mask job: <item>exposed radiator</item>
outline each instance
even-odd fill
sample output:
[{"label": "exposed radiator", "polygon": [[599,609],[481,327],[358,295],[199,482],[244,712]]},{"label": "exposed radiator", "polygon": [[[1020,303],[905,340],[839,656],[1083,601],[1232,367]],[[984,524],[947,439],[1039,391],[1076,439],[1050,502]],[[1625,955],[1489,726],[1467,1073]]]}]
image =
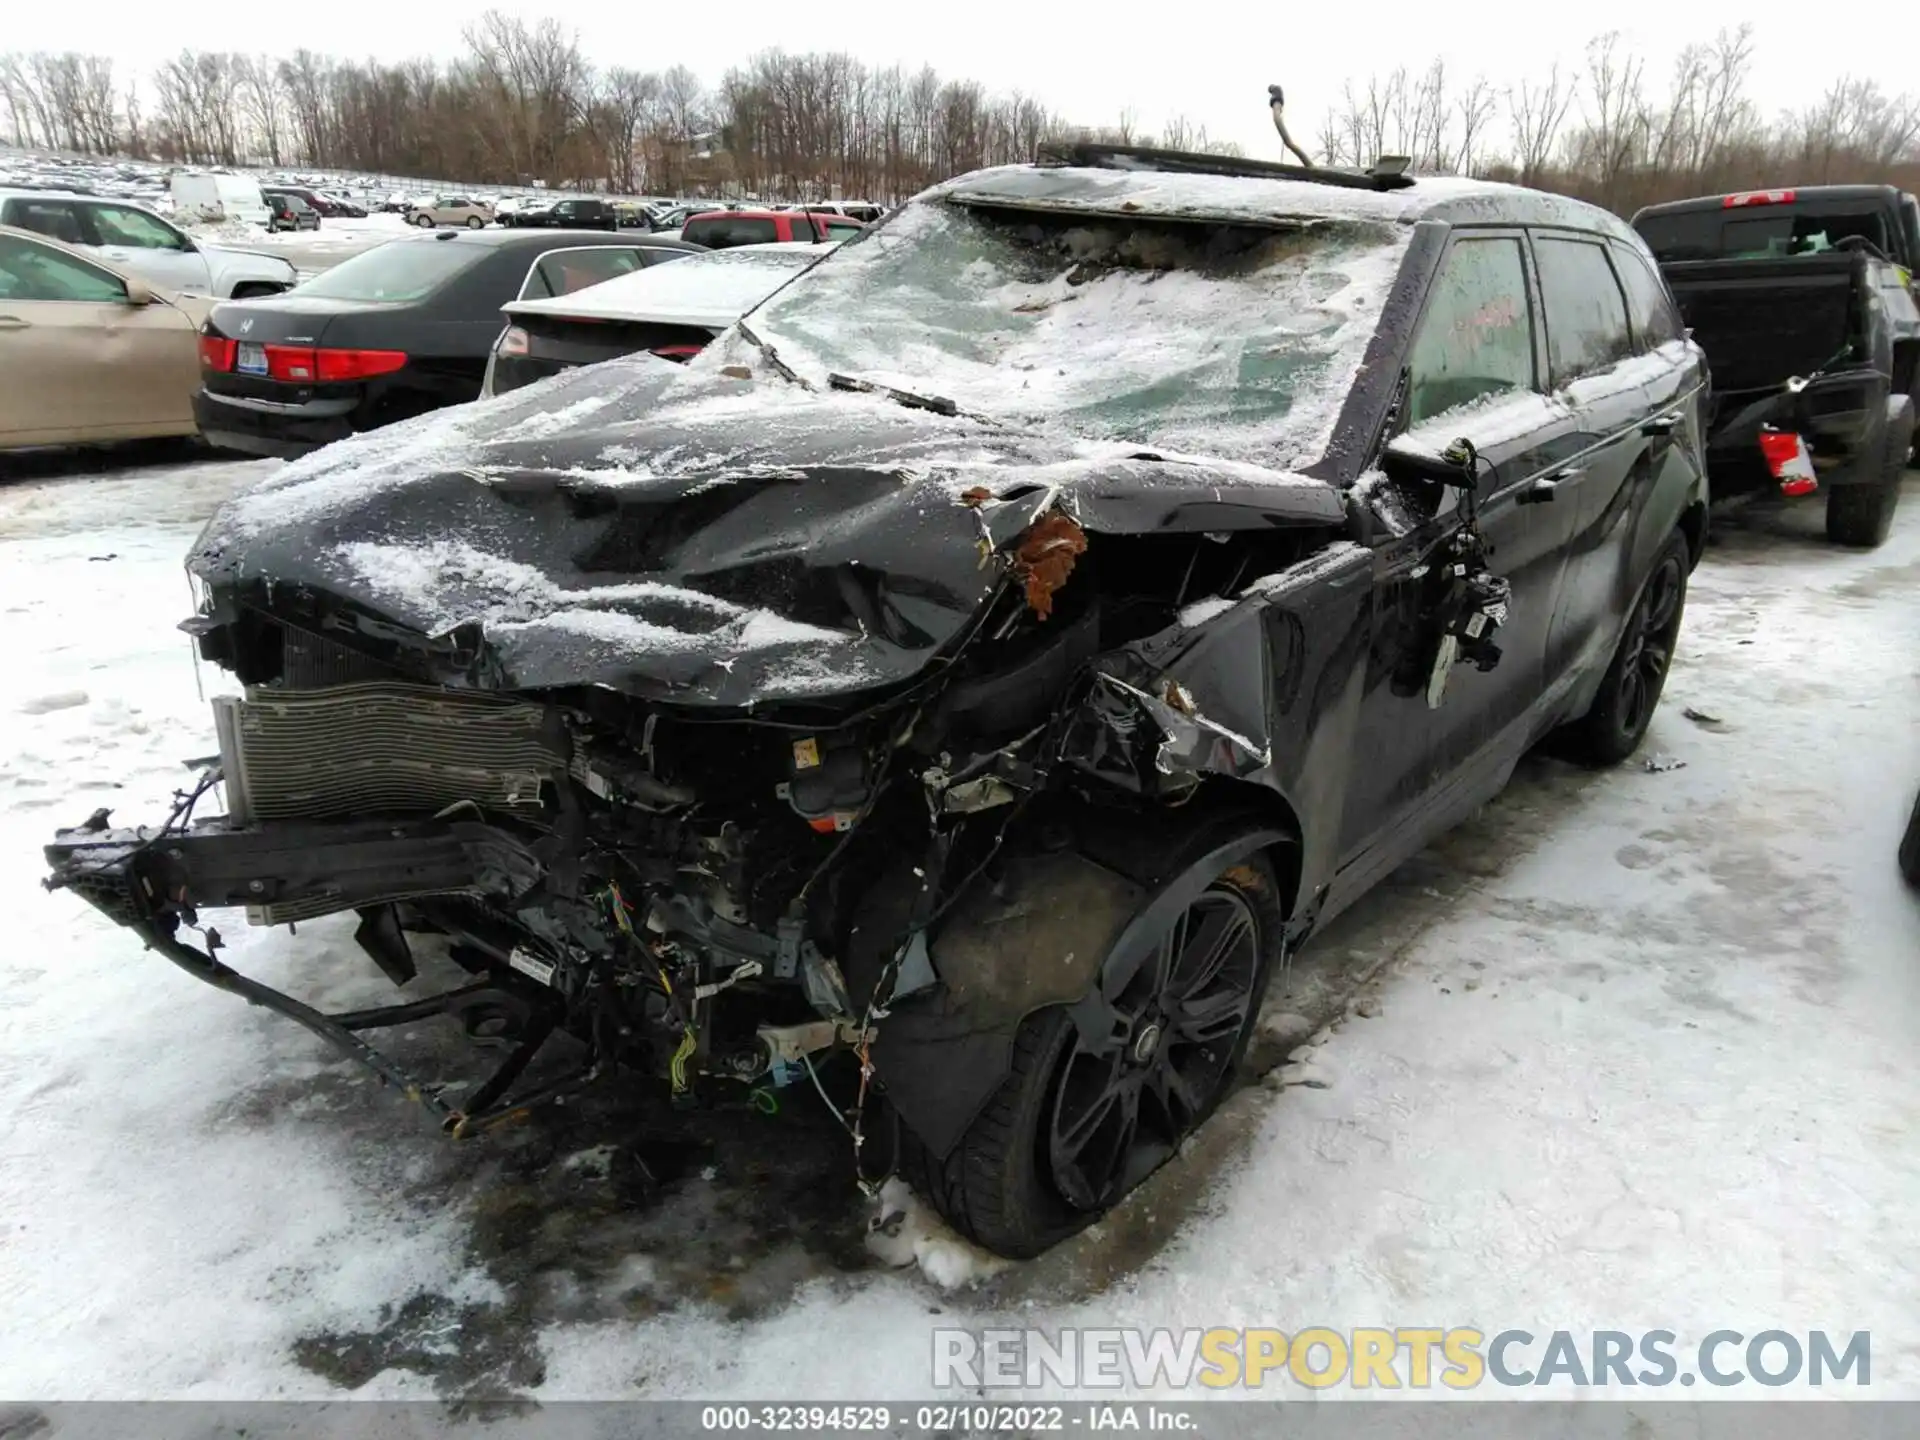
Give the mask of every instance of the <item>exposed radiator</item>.
[{"label": "exposed radiator", "polygon": [[283,628],[282,683],[285,689],[304,691],[369,681],[396,679],[395,671],[378,661],[322,636],[288,626]]},{"label": "exposed radiator", "polygon": [[498,811],[538,806],[542,781],[567,766],[564,738],[549,726],[547,711],[538,705],[481,694],[380,680],[307,691],[257,690],[245,698],[222,697],[213,701],[230,817],[241,825],[282,819],[431,815],[464,800]]}]

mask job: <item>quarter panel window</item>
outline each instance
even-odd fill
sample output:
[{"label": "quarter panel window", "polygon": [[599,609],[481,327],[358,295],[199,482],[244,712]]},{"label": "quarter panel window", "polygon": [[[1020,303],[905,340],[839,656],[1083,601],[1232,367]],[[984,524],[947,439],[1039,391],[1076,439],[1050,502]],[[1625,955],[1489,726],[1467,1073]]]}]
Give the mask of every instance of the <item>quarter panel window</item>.
[{"label": "quarter panel window", "polygon": [[640,269],[640,257],[637,251],[609,247],[604,249],[570,250],[549,253],[541,257],[521,292],[520,298],[557,298]]},{"label": "quarter panel window", "polygon": [[1488,395],[1531,390],[1534,384],[1534,336],[1521,243],[1511,236],[1456,239],[1436,277],[1427,310],[1411,352],[1408,422],[1415,425]]},{"label": "quarter panel window", "polygon": [[1683,336],[1683,326],[1666,286],[1650,263],[1639,253],[1623,245],[1614,246],[1615,265],[1626,294],[1636,349],[1643,351],[1652,349]]},{"label": "quarter panel window", "polygon": [[9,203],[7,210],[7,222],[18,227],[45,235],[68,244],[87,244],[75,206],[68,202],[29,200],[17,200]]},{"label": "quarter panel window", "polygon": [[1625,299],[1604,246],[1596,241],[1536,235],[1534,251],[1539,271],[1553,387],[1607,368],[1633,351]]}]

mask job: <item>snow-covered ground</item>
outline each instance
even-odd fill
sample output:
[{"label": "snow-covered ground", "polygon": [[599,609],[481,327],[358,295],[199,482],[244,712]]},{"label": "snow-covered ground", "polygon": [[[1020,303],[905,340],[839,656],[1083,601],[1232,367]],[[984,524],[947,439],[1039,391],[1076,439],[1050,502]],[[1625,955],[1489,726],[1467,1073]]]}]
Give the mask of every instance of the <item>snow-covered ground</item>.
[{"label": "snow-covered ground", "polygon": [[[1268,1025],[1296,1043],[1331,998],[1350,1014],[1270,1084],[1241,1091],[1189,1154],[1098,1230],[1040,1261],[994,1273],[917,1219],[869,1259],[855,1192],[792,1170],[831,1136],[794,1110],[711,1150],[651,1203],[638,1202],[622,1133],[587,1112],[460,1148],[293,1026],[197,985],[67,895],[40,892],[40,843],[102,804],[129,821],[153,814],[213,741],[180,618],[190,606],[179,560],[201,516],[263,461],[0,483],[0,886],[11,922],[0,985],[0,1395],[19,1398],[459,1394],[905,1397],[928,1392],[933,1325],[1472,1325],[1481,1329],[1872,1330],[1874,1395],[1920,1397],[1920,1143],[1920,908],[1897,880],[1892,854],[1920,775],[1913,717],[1920,638],[1920,486],[1911,487],[1892,541],[1868,556],[1828,548],[1811,509],[1732,521],[1696,575],[1681,655],[1645,754],[1685,765],[1590,776],[1531,760],[1506,797],[1409,866],[1317,943],[1269,1005]],[[264,935],[225,923],[235,964],[338,1005],[381,993],[338,923]]]}]

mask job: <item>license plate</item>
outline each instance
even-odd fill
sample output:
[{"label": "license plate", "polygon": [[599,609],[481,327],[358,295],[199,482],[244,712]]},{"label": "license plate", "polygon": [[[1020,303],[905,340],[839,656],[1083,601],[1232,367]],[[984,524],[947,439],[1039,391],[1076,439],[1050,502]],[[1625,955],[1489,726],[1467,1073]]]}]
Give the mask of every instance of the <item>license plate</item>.
[{"label": "license plate", "polygon": [[243,342],[237,346],[236,369],[239,373],[259,375],[268,374],[268,367],[262,344]]}]

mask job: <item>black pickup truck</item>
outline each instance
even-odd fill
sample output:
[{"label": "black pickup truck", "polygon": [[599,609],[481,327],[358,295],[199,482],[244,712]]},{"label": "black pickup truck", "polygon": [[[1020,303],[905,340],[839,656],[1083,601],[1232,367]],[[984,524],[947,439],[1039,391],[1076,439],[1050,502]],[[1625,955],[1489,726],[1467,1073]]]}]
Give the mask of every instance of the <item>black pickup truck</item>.
[{"label": "black pickup truck", "polygon": [[1920,328],[1911,284],[1920,256],[1920,202],[1893,187],[1858,185],[1769,190],[1691,199],[1645,208],[1631,221],[1657,258],[1688,326],[1711,366],[1707,460],[1716,497],[1765,487],[1791,497],[1826,491],[1826,534],[1840,544],[1874,547],[1888,534],[1905,465],[1914,446]]}]

